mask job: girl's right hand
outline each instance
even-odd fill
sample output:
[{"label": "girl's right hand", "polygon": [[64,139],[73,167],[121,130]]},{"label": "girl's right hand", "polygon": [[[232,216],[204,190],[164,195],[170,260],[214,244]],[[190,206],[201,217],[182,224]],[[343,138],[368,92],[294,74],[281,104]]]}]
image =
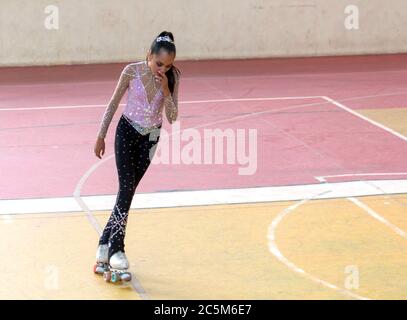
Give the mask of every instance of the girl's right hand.
[{"label": "girl's right hand", "polygon": [[104,155],[105,151],[105,142],[103,138],[98,137],[96,143],[95,142],[94,152],[96,156],[100,159],[101,159],[101,155]]}]

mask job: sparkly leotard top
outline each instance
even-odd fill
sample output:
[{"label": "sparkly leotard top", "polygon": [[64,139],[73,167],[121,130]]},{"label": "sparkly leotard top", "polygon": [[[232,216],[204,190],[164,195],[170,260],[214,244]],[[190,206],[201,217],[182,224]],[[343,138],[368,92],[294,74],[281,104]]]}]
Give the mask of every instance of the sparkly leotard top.
[{"label": "sparkly leotard top", "polygon": [[171,123],[176,120],[178,112],[178,98],[179,76],[174,70],[175,85],[173,93],[165,97],[161,85],[161,84],[155,81],[154,76],[146,60],[125,65],[112,97],[103,115],[99,131],[98,132],[98,137],[105,138],[108,128],[122,98],[128,87],[129,88],[127,103],[122,115],[140,134],[145,135],[162,125],[162,112],[164,108],[167,118]]}]

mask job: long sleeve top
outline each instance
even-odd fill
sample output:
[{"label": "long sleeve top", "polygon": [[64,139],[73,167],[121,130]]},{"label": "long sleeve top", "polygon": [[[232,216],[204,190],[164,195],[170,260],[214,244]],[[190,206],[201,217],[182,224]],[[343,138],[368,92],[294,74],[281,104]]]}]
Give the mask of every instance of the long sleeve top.
[{"label": "long sleeve top", "polygon": [[166,116],[169,122],[172,123],[177,119],[178,111],[178,98],[179,78],[178,74],[174,71],[174,75],[175,81],[173,93],[165,97],[160,83],[156,83],[154,76],[146,61],[138,61],[140,62],[131,63],[125,66],[121,73],[119,80],[108,105],[107,106],[103,115],[97,136],[101,138],[105,138],[108,128],[122,98],[127,89],[129,89],[127,103],[123,113],[124,118],[141,134],[145,135],[162,125],[162,111],[165,110]]}]

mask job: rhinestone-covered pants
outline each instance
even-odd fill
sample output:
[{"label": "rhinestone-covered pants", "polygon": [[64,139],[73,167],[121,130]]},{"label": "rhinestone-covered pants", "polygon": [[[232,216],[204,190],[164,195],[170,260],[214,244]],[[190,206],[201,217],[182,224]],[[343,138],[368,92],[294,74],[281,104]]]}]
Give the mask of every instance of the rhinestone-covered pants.
[{"label": "rhinestone-covered pants", "polygon": [[148,134],[144,135],[140,134],[122,115],[117,126],[115,137],[115,157],[119,183],[119,189],[113,210],[100,238],[99,244],[108,244],[109,250],[109,258],[118,251],[124,251],[124,240],[129,211],[136,188],[150,164],[155,152],[159,138],[160,129],[161,127]]}]

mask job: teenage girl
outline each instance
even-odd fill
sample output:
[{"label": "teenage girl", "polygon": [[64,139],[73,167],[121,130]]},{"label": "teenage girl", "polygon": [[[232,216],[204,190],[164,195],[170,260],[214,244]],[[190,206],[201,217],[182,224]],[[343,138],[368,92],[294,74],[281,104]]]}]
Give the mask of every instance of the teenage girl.
[{"label": "teenage girl", "polygon": [[162,123],[162,112],[164,111],[167,119],[171,124],[177,119],[178,109],[178,92],[180,72],[174,65],[176,49],[172,32],[163,31],[153,41],[147,55],[146,60],[128,64],[123,70],[112,97],[103,115],[94,150],[95,154],[99,159],[105,152],[105,137],[110,123],[125,92],[129,90],[127,104],[121,116],[116,129],[114,150],[119,183],[119,189],[113,210],[100,238],[96,255],[97,263],[94,270],[97,273],[102,273],[110,268],[118,270],[127,270],[129,265],[124,248],[124,240],[128,214],[136,188],[150,164],[159,140]]}]

